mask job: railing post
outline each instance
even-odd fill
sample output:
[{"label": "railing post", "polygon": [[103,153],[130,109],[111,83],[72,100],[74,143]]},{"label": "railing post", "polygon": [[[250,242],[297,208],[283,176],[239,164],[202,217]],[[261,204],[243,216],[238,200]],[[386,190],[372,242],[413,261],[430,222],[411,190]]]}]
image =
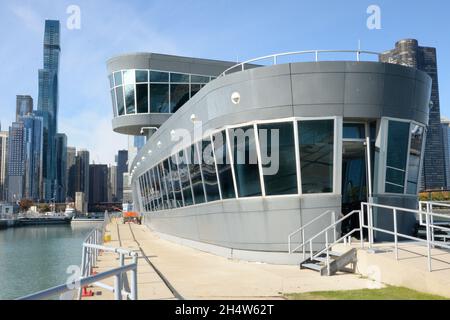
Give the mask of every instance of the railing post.
[{"label": "railing post", "polygon": [[395,255],[397,261],[398,259],[398,236],[397,231],[398,233],[397,226],[397,210],[395,209],[393,209],[394,219],[394,232],[395,250]]},{"label": "railing post", "polygon": [[310,253],[310,257],[312,261],[313,258],[313,251],[312,244],[312,240],[309,241]]},{"label": "railing post", "polygon": [[372,249],[374,243],[374,239],[373,220],[373,213],[371,204],[367,204],[368,218],[368,225],[370,226],[369,237],[369,248]]},{"label": "railing post", "polygon": [[431,234],[431,238],[433,243],[433,249],[434,247],[435,238],[434,225],[433,207],[433,203],[430,203],[430,208],[429,212],[430,216],[430,225],[431,231],[430,229]]},{"label": "railing post", "polygon": [[120,274],[116,274],[114,277],[114,294],[115,300],[122,300],[122,294],[121,292],[122,288],[121,283]]},{"label": "railing post", "polygon": [[305,234],[303,229],[302,232],[302,246],[303,260],[307,259],[306,258],[306,253],[305,238]]},{"label": "railing post", "polygon": [[131,295],[131,300],[136,300],[138,299],[137,284],[137,271],[138,257],[136,253],[133,257],[133,264],[135,264],[135,268],[132,269],[131,274],[131,283],[130,287]]},{"label": "railing post", "polygon": [[275,54],[273,57],[273,61],[274,65],[277,65],[277,57]]},{"label": "railing post", "polygon": [[327,267],[327,275],[330,276],[330,258],[328,244],[329,246],[328,232],[328,230],[325,234],[326,242],[326,257],[327,263],[326,261]]},{"label": "railing post", "polygon": [[333,231],[334,237],[334,242],[336,242],[337,238],[337,233],[336,218],[334,210],[332,213],[332,222],[331,220],[332,225],[334,225]]},{"label": "railing post", "polygon": [[315,54],[315,61],[318,62],[319,60],[319,53],[316,49]]},{"label": "railing post", "polygon": [[430,221],[429,214],[427,211],[426,216],[426,227],[427,245],[428,264],[429,273],[430,272],[432,271],[431,258],[431,253],[430,228]]},{"label": "railing post", "polygon": [[[360,210],[359,212],[360,228],[360,243],[361,249],[364,249],[364,245],[363,230],[363,223],[364,225],[363,216],[363,210]],[[362,204],[361,206],[363,206]]]}]

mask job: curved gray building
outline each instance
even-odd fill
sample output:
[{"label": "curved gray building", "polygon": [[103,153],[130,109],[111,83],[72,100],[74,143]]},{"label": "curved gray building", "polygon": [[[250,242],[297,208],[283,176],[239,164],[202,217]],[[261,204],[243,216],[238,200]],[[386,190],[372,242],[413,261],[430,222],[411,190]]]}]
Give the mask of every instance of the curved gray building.
[{"label": "curved gray building", "polygon": [[[135,209],[143,213],[145,224],[168,238],[206,250],[250,260],[273,261],[273,255],[288,251],[287,237],[290,233],[329,210],[338,216],[360,208],[362,202],[372,201],[376,203],[411,208],[416,208],[430,100],[431,78],[422,71],[398,65],[360,60],[361,52],[357,52],[357,61],[319,61],[316,53],[315,62],[279,63],[284,55],[270,57],[272,64],[241,64],[232,68],[233,63],[151,54],[122,55],[108,62],[114,111],[113,128],[116,132],[135,135],[151,133],[147,143],[130,166]],[[399,231],[413,234],[415,220],[398,216]],[[376,211],[375,225],[389,227],[393,216]],[[329,218],[316,221],[311,236],[330,224]]]}]

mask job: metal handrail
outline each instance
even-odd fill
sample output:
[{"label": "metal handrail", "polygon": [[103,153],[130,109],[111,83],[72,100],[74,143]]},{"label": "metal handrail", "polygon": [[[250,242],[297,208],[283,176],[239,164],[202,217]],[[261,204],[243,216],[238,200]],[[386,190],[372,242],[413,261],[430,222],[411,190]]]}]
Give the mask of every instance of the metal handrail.
[{"label": "metal handrail", "polygon": [[[277,65],[279,57],[299,55],[314,54],[315,56],[315,62],[319,62],[319,55],[322,53],[356,53],[356,61],[360,62],[361,54],[366,54],[380,56],[380,53],[371,51],[359,50],[307,50],[305,51],[297,51],[281,53],[269,55],[248,60],[244,62],[235,65],[227,69],[221,74],[218,76],[221,77],[226,76],[228,72],[235,69],[239,69],[239,71],[245,71],[245,65],[259,61],[271,59],[273,65]],[[252,65],[258,67],[263,67],[260,65]]]},{"label": "metal handrail", "polygon": [[[84,287],[89,285],[98,283],[100,281],[111,277],[115,277],[115,286],[114,291],[119,292],[118,280],[117,280],[120,275],[126,272],[130,271],[133,273],[137,273],[137,263],[136,261],[131,264],[112,269],[99,274],[80,279],[79,282],[75,282],[58,286],[45,290],[32,294],[26,296],[16,300],[41,300],[49,298],[53,296],[59,295],[63,294],[67,292],[74,291],[69,286],[80,287]],[[130,297],[131,300],[137,300],[137,288],[132,281],[132,286]]]},{"label": "metal handrail", "polygon": [[[399,259],[398,250],[398,237],[403,238],[418,242],[425,243],[427,247],[427,259],[429,272],[432,272],[432,262],[431,247],[439,247],[447,249],[450,249],[450,245],[434,240],[432,220],[434,217],[441,216],[440,214],[436,214],[430,211],[423,211],[421,206],[418,210],[370,203],[361,203],[361,209],[362,213],[366,207],[368,216],[367,225],[363,224],[363,227],[368,229],[369,247],[372,248],[374,241],[374,231],[387,234],[394,236],[395,252],[395,256],[397,260]],[[397,213],[413,213],[419,216],[425,215],[426,239],[421,239],[421,238],[401,233],[398,232],[397,217]],[[381,208],[389,210],[392,212],[393,216],[394,231],[380,228],[373,225],[373,208]]]},{"label": "metal handrail", "polygon": [[305,229],[325,216],[329,214],[331,214],[331,219],[332,219],[331,223],[334,223],[335,219],[335,211],[329,210],[328,210],[323,213],[298,229],[290,234],[288,237],[288,249],[290,254],[294,252],[300,248],[297,248],[293,250],[291,250],[292,241],[292,237],[301,232],[302,232],[302,241],[305,242],[305,235],[304,233]]}]

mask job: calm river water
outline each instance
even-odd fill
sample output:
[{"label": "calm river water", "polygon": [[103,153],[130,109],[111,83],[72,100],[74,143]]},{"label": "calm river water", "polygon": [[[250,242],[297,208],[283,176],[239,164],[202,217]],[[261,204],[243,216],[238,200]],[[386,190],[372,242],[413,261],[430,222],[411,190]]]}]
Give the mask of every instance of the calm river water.
[{"label": "calm river water", "polygon": [[80,265],[81,259],[82,242],[89,232],[98,225],[92,223],[76,226],[67,225],[63,226],[47,226],[12,228],[5,230],[0,230],[0,300],[12,299],[65,283],[68,276],[66,270],[71,265]]}]

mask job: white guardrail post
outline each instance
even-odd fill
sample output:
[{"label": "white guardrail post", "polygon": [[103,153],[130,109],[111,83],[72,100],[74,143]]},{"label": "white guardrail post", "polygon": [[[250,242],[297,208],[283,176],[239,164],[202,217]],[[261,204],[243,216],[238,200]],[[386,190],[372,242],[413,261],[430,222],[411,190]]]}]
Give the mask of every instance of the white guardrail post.
[{"label": "white guardrail post", "polygon": [[394,223],[394,232],[395,250],[395,255],[397,261],[398,259],[398,237],[397,230],[398,232],[397,225],[397,210],[395,209],[393,209]]}]

